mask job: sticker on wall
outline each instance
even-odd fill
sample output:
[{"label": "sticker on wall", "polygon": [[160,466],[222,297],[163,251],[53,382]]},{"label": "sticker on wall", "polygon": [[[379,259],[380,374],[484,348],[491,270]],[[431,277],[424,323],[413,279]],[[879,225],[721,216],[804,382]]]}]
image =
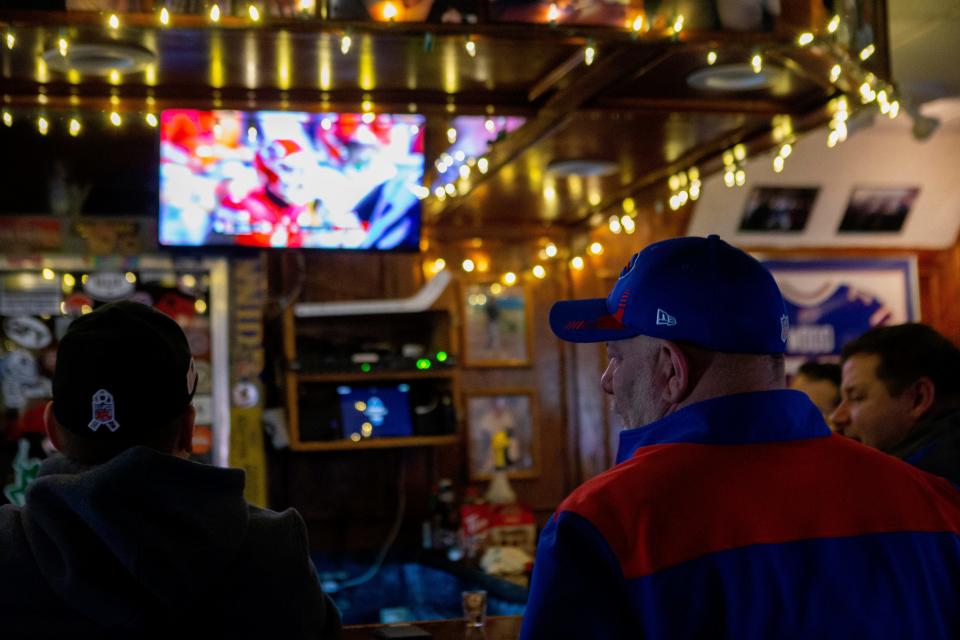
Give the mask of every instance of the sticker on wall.
[{"label": "sticker on wall", "polygon": [[4,319],[3,324],[4,334],[19,346],[29,349],[41,349],[49,345],[52,340],[51,331],[44,322],[39,319],[28,316],[18,316]]},{"label": "sticker on wall", "polygon": [[212,377],[211,366],[209,362],[204,360],[196,359],[195,364],[198,379],[197,384],[197,394],[207,394],[211,393],[212,385]]},{"label": "sticker on wall", "polygon": [[195,423],[199,425],[209,425],[213,423],[213,414],[212,396],[208,395],[195,395],[193,399],[193,404],[196,414]]},{"label": "sticker on wall", "polygon": [[130,296],[135,288],[135,280],[120,272],[98,272],[88,276],[87,282],[83,285],[86,292],[96,300],[109,301],[124,299]]},{"label": "sticker on wall", "polygon": [[250,408],[258,404],[259,398],[259,391],[255,383],[248,381],[240,381],[234,387],[232,393],[232,398],[234,406],[241,408]]},{"label": "sticker on wall", "polygon": [[36,378],[38,373],[38,369],[36,361],[34,357],[30,352],[20,349],[15,349],[7,353],[3,360],[3,368],[4,378],[10,378],[22,381],[32,380]]},{"label": "sticker on wall", "polygon": [[62,294],[59,281],[43,279],[39,273],[21,272],[7,275],[0,279],[0,315],[7,316],[22,316],[55,315],[60,313]]}]

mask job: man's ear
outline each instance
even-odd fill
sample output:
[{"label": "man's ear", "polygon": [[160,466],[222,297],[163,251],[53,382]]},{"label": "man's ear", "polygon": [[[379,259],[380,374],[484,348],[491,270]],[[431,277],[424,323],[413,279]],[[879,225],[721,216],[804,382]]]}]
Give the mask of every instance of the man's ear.
[{"label": "man's ear", "polygon": [[45,407],[43,415],[44,428],[47,436],[58,451],[63,451],[62,438],[60,432],[60,427],[53,412],[53,402],[49,401]]},{"label": "man's ear", "polygon": [[682,402],[688,396],[690,380],[690,363],[688,358],[681,348],[675,343],[670,341],[663,341],[660,348],[658,363],[659,372],[664,382],[662,386],[662,396],[665,402],[672,405]]},{"label": "man's ear", "polygon": [[936,389],[934,383],[929,377],[923,376],[908,387],[907,391],[911,393],[911,405],[909,411],[911,416],[917,420],[919,420],[929,412],[935,404],[936,398]]},{"label": "man's ear", "polygon": [[177,441],[177,454],[181,454],[185,457],[192,453],[192,442],[195,423],[196,413],[194,406],[190,404],[182,416]]}]

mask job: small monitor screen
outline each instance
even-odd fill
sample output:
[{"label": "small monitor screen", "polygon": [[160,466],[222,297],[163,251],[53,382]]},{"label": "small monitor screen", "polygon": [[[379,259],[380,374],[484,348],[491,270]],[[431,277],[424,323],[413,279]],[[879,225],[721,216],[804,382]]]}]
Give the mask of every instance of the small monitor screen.
[{"label": "small monitor screen", "polygon": [[376,437],[386,437],[409,436],[413,434],[413,428],[409,397],[410,388],[408,384],[399,384],[395,386],[344,385],[337,388],[339,399],[344,437],[355,440]]},{"label": "small monitor screen", "polygon": [[235,246],[332,249],[415,250],[419,249],[421,198],[428,194],[422,183],[424,171],[424,117],[413,115],[277,112],[203,111],[178,109],[164,111],[161,118],[159,243],[166,246]]}]

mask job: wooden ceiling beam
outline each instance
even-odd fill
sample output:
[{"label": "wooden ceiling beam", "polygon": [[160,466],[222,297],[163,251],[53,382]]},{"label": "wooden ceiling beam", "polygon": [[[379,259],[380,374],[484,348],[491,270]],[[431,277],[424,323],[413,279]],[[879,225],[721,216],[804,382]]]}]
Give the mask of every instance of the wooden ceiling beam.
[{"label": "wooden ceiling beam", "polygon": [[[495,144],[487,156],[490,169],[485,175],[479,174],[471,184],[470,191],[494,175],[504,166],[515,159],[526,150],[575,118],[577,110],[584,104],[614,82],[636,68],[638,52],[646,53],[646,58],[642,64],[652,64],[650,60],[661,60],[670,54],[663,50],[638,49],[634,47],[626,46],[605,51],[591,66],[584,66],[584,71],[547,97],[536,115],[504,140]],[[426,223],[435,223],[439,218],[453,215],[460,206],[462,197],[446,201],[443,207],[425,215]],[[553,70],[547,76],[559,78],[564,76]],[[568,58],[559,67],[565,67],[570,63]]]}]

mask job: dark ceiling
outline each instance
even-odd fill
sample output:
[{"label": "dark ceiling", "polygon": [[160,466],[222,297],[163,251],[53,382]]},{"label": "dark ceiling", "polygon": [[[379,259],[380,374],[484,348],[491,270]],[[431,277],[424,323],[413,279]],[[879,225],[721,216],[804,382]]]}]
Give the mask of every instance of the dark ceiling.
[{"label": "dark ceiling", "polygon": [[[177,28],[161,28],[151,15],[127,15],[120,30],[105,29],[103,15],[0,11],[0,29],[16,33],[16,48],[0,50],[0,92],[6,107],[13,109],[155,111],[168,107],[271,108],[357,112],[363,105],[381,113],[416,111],[427,115],[427,185],[433,187],[437,176],[432,162],[447,148],[446,130],[455,115],[524,115],[526,124],[492,145],[487,155],[491,170],[458,183],[460,195],[440,201],[432,196],[425,201],[425,224],[452,234],[493,226],[522,230],[554,225],[578,225],[618,207],[623,198],[659,188],[671,173],[698,164],[704,172],[718,169],[721,151],[740,141],[757,148],[771,146],[770,123],[777,114],[790,114],[798,132],[827,120],[825,105],[839,91],[826,77],[837,60],[835,47],[800,49],[794,44],[799,27],[782,24],[770,33],[692,32],[631,34],[627,29],[533,25],[437,25],[365,23],[289,22],[254,28],[236,19],[210,29],[198,15],[177,22]],[[42,52],[55,48],[59,37],[67,37],[72,45],[109,41],[135,45],[156,53],[156,64],[145,71],[113,78],[60,74],[38,62]],[[719,92],[691,88],[687,76],[708,66],[707,54],[715,51],[717,65],[746,63],[758,52],[763,54],[765,69],[783,69],[769,88]],[[549,170],[551,163],[574,158],[615,162],[617,171],[606,177],[558,177]],[[585,46],[595,46],[595,61],[586,65]],[[350,38],[350,50],[342,52],[344,35]]]}]

